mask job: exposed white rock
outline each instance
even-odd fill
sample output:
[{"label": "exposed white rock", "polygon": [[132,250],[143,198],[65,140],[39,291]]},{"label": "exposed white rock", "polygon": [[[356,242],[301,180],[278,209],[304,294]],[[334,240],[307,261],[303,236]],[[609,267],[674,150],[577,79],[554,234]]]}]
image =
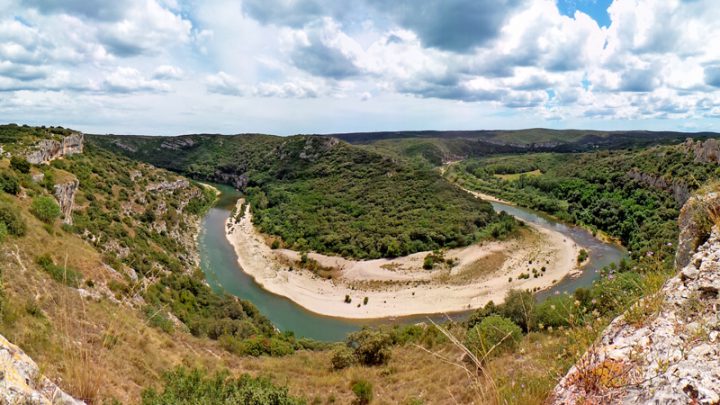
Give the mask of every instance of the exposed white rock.
[{"label": "exposed white rock", "polygon": [[718,316],[720,283],[720,234],[716,228],[708,240],[699,247],[679,274],[667,282],[659,293],[662,298],[659,313],[646,319],[641,325],[630,325],[623,316],[615,319],[603,333],[599,340],[558,384],[553,395],[553,403],[560,404],[590,403],[663,404],[720,404],[720,346],[717,342],[720,323]]},{"label": "exposed white rock", "polygon": [[46,404],[79,405],[84,403],[73,398],[64,392],[46,377],[42,376],[36,363],[19,348],[0,335],[0,404]]},{"label": "exposed white rock", "polygon": [[73,180],[67,183],[57,184],[54,187],[54,195],[58,202],[63,215],[63,223],[68,224],[72,224],[73,222],[72,212],[74,207],[75,196],[79,186],[78,180]]},{"label": "exposed white rock", "polygon": [[26,155],[26,159],[32,164],[42,164],[47,163],[55,159],[69,155],[82,153],[84,146],[84,135],[78,132],[64,137],[60,141],[49,139],[40,141],[35,147],[33,151]]},{"label": "exposed white rock", "polygon": [[181,189],[189,187],[190,183],[184,179],[180,179],[175,181],[169,182],[171,181],[164,181],[157,183],[149,184],[146,189],[148,191],[173,191],[177,189]]}]

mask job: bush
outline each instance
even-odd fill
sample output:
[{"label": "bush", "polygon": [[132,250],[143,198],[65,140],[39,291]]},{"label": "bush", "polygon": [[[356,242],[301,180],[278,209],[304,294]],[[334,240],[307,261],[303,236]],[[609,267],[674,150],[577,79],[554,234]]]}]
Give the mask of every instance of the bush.
[{"label": "bush", "polygon": [[280,338],[276,337],[255,336],[242,340],[227,335],[221,337],[220,341],[224,348],[236,354],[244,356],[253,356],[258,357],[263,355],[267,355],[279,357],[294,353],[294,346],[289,342]]},{"label": "bush", "polygon": [[367,366],[380,365],[386,364],[389,360],[390,356],[390,352],[389,347],[392,342],[391,336],[387,332],[368,329],[363,330],[349,334],[347,338],[347,345],[354,350],[354,353],[359,363]]},{"label": "bush", "polygon": [[589,254],[588,253],[585,249],[580,249],[577,259],[577,263],[580,264],[587,260]]},{"label": "bush", "polygon": [[537,325],[541,325],[545,327],[552,327],[569,326],[573,321],[576,315],[576,308],[574,304],[574,300],[571,296],[563,295],[548,298],[536,307],[534,313],[534,318]]},{"label": "bush", "polygon": [[23,236],[26,231],[26,225],[22,217],[18,208],[8,203],[0,202],[0,223],[4,224],[8,234],[16,236]]},{"label": "bush", "polygon": [[218,373],[213,377],[208,377],[206,372],[197,369],[189,370],[179,368],[164,375],[164,387],[161,393],[151,388],[142,392],[142,405],[161,405],[222,404],[275,405],[299,405],[305,402],[289,395],[287,388],[275,386],[270,380],[263,378],[254,378],[244,373],[238,379],[230,378],[227,372]]},{"label": "bush", "polygon": [[45,254],[36,258],[36,263],[55,280],[77,289],[82,280],[82,275],[74,269],[66,267],[62,267],[55,264],[53,260],[49,254]]},{"label": "bush", "polygon": [[485,356],[492,350],[493,353],[499,353],[514,349],[522,337],[522,331],[519,326],[509,319],[497,315],[493,315],[485,318],[477,325],[468,331],[466,338],[465,344],[468,349],[480,356]]},{"label": "bush", "polygon": [[353,392],[356,396],[354,403],[360,405],[367,405],[372,401],[373,397],[373,391],[371,383],[363,379],[359,379],[351,382],[351,388]]},{"label": "bush", "polygon": [[39,219],[44,222],[49,224],[54,222],[62,213],[59,206],[53,198],[48,196],[41,196],[33,199],[31,206],[31,212]]},{"label": "bush", "polygon": [[20,192],[20,184],[18,178],[10,172],[4,171],[0,175],[0,190],[1,190],[9,194],[16,195]]},{"label": "bush", "polygon": [[30,172],[30,164],[25,158],[14,156],[11,159],[10,166],[12,169],[21,173],[26,174]]},{"label": "bush", "polygon": [[350,348],[346,347],[342,347],[335,350],[332,357],[331,362],[333,370],[339,370],[347,368],[355,364],[357,360],[353,352]]},{"label": "bush", "polygon": [[4,241],[8,234],[7,226],[2,222],[0,222],[0,243],[4,242]]},{"label": "bush", "polygon": [[535,298],[530,291],[510,290],[506,296],[504,304],[500,306],[500,314],[518,325],[525,331],[530,330],[534,325],[534,314]]},{"label": "bush", "polygon": [[144,313],[147,319],[150,326],[157,328],[167,333],[172,333],[174,329],[173,322],[168,318],[167,318],[162,310],[148,305],[144,309]]}]

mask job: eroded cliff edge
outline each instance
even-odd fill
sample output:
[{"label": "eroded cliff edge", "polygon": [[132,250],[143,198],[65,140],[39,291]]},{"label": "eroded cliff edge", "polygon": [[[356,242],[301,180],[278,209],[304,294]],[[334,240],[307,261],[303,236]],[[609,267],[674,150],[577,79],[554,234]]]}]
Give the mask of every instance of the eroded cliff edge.
[{"label": "eroded cliff edge", "polygon": [[550,402],[555,404],[642,403],[679,403],[720,404],[720,321],[718,309],[720,302],[720,230],[716,222],[720,213],[720,193],[709,193],[689,199],[683,208],[679,219],[680,233],[676,263],[678,274],[667,281],[658,293],[645,298],[624,314],[612,321],[596,342],[560,382],[554,391]]}]

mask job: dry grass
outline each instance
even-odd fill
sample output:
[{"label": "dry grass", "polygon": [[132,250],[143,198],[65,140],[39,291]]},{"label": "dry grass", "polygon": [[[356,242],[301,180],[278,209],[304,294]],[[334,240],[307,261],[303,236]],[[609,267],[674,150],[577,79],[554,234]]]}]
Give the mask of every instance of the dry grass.
[{"label": "dry grass", "polygon": [[493,252],[469,265],[464,267],[461,272],[447,276],[447,282],[451,284],[462,285],[478,280],[486,276],[491,275],[498,271],[506,261],[507,255],[503,252]]}]

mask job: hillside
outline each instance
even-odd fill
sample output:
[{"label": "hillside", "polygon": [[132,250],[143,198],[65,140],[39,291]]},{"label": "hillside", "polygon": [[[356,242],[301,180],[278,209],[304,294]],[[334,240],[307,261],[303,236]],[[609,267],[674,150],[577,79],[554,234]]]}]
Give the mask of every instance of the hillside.
[{"label": "hillside", "polygon": [[191,135],[178,137],[92,136],[89,142],[100,147],[199,179],[229,184],[243,191],[252,207],[255,225],[264,233],[278,237],[279,244],[296,250],[335,254],[359,259],[401,256],[421,251],[464,246],[479,240],[502,237],[513,224],[496,215],[489,204],[480,201],[454,187],[430,169],[350,145],[332,138],[298,136],[287,138],[259,135],[218,136],[214,135]]},{"label": "hillside", "polygon": [[536,129],[514,130],[446,131],[406,131],[332,134],[328,135],[353,144],[364,145],[376,150],[390,152],[403,157],[418,157],[435,165],[467,158],[486,156],[499,153],[553,152],[581,152],[599,149],[615,149],[638,148],[654,145],[679,143],[688,138],[701,140],[720,136],[720,134],[709,132],[690,133],[663,131],[613,131],[577,130],[557,130],[537,128]]}]

